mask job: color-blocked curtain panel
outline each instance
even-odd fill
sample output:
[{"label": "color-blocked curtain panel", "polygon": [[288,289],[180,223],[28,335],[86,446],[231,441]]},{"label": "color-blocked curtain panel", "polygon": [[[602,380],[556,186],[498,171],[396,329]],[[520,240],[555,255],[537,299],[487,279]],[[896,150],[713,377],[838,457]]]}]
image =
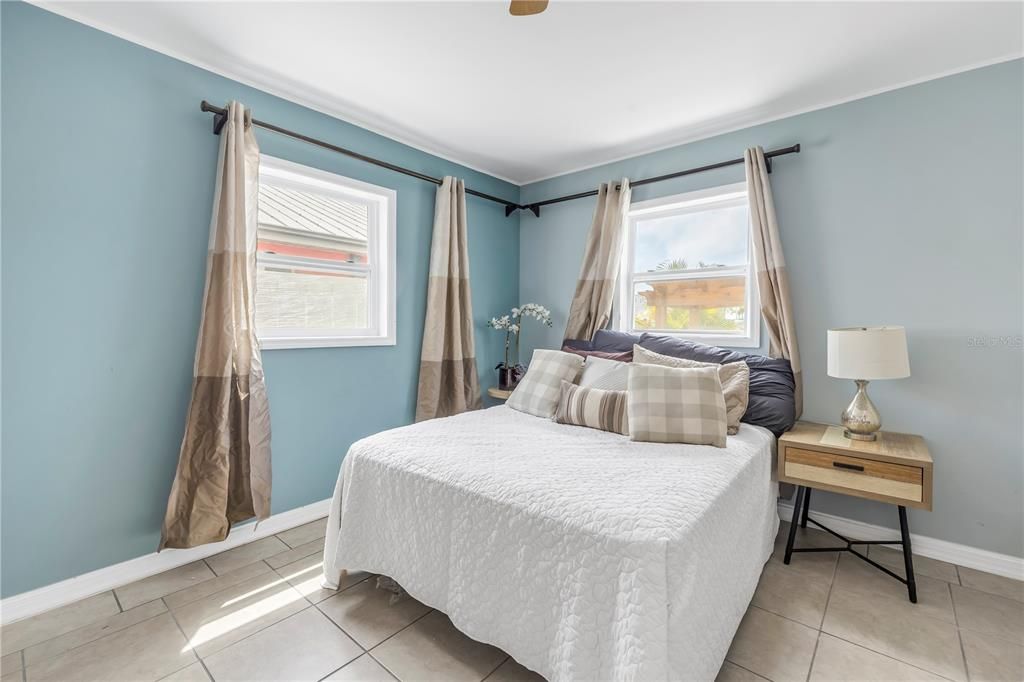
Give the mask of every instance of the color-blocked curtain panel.
[{"label": "color-blocked curtain panel", "polygon": [[259,151],[252,127],[250,113],[238,102],[230,102],[221,135],[209,244],[206,278],[190,402],[178,466],[168,502],[159,548],[185,548],[225,539],[232,524],[249,518],[264,519],[270,515],[271,483],[270,419],[261,358],[254,323],[257,209]]},{"label": "color-blocked curtain panel", "polygon": [[467,217],[464,181],[449,176],[444,178],[436,194],[434,221],[418,388],[416,422],[481,408],[482,402],[476,364],[471,299],[467,234]]},{"label": "color-blocked curtain panel", "polygon": [[628,179],[623,178],[619,183],[602,183],[598,191],[597,203],[574,296],[570,307],[564,339],[591,340],[598,329],[604,328],[610,319],[623,247],[623,239],[627,212],[630,204],[631,190]]},{"label": "color-blocked curtain panel", "polygon": [[789,284],[766,162],[763,149],[759,146],[746,150],[744,155],[749,206],[753,237],[753,253],[763,319],[769,335],[769,356],[785,358],[790,361],[795,381],[795,406],[797,419],[802,415],[802,372]]}]

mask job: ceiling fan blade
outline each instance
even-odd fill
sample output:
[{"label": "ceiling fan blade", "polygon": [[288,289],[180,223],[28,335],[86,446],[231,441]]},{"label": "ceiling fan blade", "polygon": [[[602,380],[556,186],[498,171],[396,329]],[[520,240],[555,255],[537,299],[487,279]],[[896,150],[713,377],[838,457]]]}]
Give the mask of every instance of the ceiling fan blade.
[{"label": "ceiling fan blade", "polygon": [[516,16],[527,16],[541,13],[548,7],[548,0],[511,0],[509,10],[511,15]]}]

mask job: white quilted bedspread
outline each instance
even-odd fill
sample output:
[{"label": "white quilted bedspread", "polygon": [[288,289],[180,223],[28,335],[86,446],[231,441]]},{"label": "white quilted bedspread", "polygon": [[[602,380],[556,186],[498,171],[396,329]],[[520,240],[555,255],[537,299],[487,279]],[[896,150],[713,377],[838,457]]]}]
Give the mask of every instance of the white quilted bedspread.
[{"label": "white quilted bedspread", "polygon": [[768,431],[744,424],[725,449],[702,446],[635,443],[620,435],[555,423],[501,406],[382,432],[353,444],[344,460],[331,508],[325,554],[325,584],[336,585],[342,569],[364,570],[394,577],[413,597],[448,614],[457,627],[471,637],[502,648],[522,664],[552,680],[713,680],[752,596],[778,527],[775,483],[772,474],[774,439]]}]

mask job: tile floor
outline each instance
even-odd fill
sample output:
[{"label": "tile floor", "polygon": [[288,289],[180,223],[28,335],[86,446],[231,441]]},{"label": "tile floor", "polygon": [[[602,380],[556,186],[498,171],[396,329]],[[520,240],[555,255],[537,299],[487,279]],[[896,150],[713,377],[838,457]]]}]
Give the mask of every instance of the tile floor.
[{"label": "tile floor", "polygon": [[[390,593],[377,589],[371,575],[351,574],[337,593],[319,588],[320,560],[325,523],[320,520],[11,625],[1,630],[0,682],[47,680],[147,680],[204,681],[299,680],[497,682],[541,680],[496,648],[473,641],[456,630],[445,615],[409,598],[390,604]],[[787,526],[783,524],[776,546],[718,677],[720,682],[811,680],[1024,680],[1024,583],[929,559],[917,558],[919,604],[908,603],[904,587],[851,557],[832,554],[798,554],[789,567],[780,562]],[[902,572],[901,555],[882,548],[872,551],[873,558]],[[800,531],[801,544],[831,543],[822,532]]]}]

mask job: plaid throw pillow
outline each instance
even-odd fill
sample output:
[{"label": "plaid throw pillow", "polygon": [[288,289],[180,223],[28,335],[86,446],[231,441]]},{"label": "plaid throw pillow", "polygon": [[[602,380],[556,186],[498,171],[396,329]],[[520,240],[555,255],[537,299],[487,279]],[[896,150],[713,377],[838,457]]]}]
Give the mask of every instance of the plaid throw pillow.
[{"label": "plaid throw pillow", "polygon": [[726,404],[727,414],[727,433],[734,436],[738,431],[741,420],[747,409],[749,398],[750,371],[748,365],[742,361],[732,362],[725,364],[710,363],[660,354],[635,344],[634,349],[635,361],[639,363],[683,368],[704,367],[714,367],[718,369]]},{"label": "plaid throw pillow", "polygon": [[633,363],[629,370],[628,397],[628,418],[631,440],[670,443],[706,444],[725,447],[727,426],[725,401],[717,368],[674,368]]},{"label": "plaid throw pillow", "polygon": [[554,350],[535,350],[526,374],[522,379],[506,402],[507,407],[526,413],[550,419],[554,414],[558,402],[563,381],[575,382],[584,361],[581,356]]},{"label": "plaid throw pillow", "polygon": [[583,387],[575,385],[567,381],[562,381],[560,397],[553,420],[558,423],[576,425],[622,434],[629,435],[627,416],[627,392]]}]

